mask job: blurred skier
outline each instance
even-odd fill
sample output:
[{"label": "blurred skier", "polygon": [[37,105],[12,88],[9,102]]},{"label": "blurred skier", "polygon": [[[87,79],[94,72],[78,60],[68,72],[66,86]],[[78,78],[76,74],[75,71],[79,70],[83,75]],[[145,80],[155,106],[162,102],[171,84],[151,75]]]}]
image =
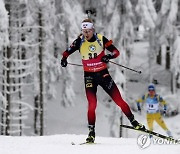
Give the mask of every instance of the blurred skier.
[{"label": "blurred skier", "polygon": [[[134,116],[131,111],[127,103],[123,100],[119,91],[116,85],[110,75],[107,69],[107,64],[111,58],[112,59],[113,59],[119,56],[119,52],[118,50],[113,44],[112,40],[109,40],[104,36],[100,34],[95,33],[94,25],[92,21],[90,19],[86,19],[82,21],[81,27],[82,33],[71,45],[67,50],[63,52],[63,56],[61,60],[61,65],[62,67],[66,67],[68,63],[67,60],[68,56],[77,50],[79,50],[82,60],[82,62],[84,70],[84,79],[86,95],[88,102],[88,112],[87,114],[89,127],[88,125],[89,130],[89,134],[86,140],[86,142],[91,143],[93,143],[95,139],[95,128],[96,114],[95,112],[97,104],[97,96],[96,98],[97,86],[99,85],[108,93],[116,104],[121,108],[123,112],[127,117],[128,118],[135,129],[144,129],[145,127],[134,119]],[[105,49],[109,50],[111,54],[105,54]]]},{"label": "blurred skier", "polygon": [[140,106],[140,103],[146,103],[147,119],[147,123],[150,131],[151,130],[152,132],[153,128],[153,122],[156,121],[166,132],[168,136],[172,137],[172,135],[168,128],[167,127],[160,113],[160,107],[163,106],[163,114],[166,114],[167,108],[167,104],[165,100],[159,95],[155,92],[155,86],[152,84],[148,86],[148,93],[142,96],[143,97],[139,99],[135,102],[137,102],[137,107],[139,112],[141,112],[141,108],[142,104]]}]

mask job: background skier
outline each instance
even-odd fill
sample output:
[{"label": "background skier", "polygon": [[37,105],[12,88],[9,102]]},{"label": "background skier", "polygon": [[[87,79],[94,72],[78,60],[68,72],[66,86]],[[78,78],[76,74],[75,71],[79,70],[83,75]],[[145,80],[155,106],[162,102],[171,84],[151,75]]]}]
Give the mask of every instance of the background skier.
[{"label": "background skier", "polygon": [[161,116],[160,111],[160,107],[163,106],[163,114],[166,114],[167,108],[167,104],[165,100],[159,95],[155,92],[155,86],[151,84],[151,85],[148,86],[148,93],[142,96],[142,98],[138,99],[137,102],[137,107],[139,112],[141,112],[141,106],[143,105],[139,103],[146,103],[146,110],[147,114],[146,119],[147,117],[147,123],[150,131],[151,130],[152,132],[153,128],[153,122],[155,121],[165,130],[168,135],[168,136],[172,136],[171,132],[170,132]]}]

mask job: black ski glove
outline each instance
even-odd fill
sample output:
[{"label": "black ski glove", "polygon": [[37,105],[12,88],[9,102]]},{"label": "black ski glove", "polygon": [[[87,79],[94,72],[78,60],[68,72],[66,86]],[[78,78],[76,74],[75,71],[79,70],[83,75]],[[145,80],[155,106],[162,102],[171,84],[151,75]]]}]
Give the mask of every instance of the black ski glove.
[{"label": "black ski glove", "polygon": [[166,116],[167,110],[167,106],[165,105],[164,104],[163,116]]},{"label": "black ski glove", "polygon": [[138,114],[141,115],[141,109],[138,109]]},{"label": "black ski glove", "polygon": [[66,67],[68,63],[67,64],[67,59],[66,58],[62,58],[61,61],[61,65],[62,67]]},{"label": "black ski glove", "polygon": [[163,116],[166,116],[167,111],[165,109],[163,112]]},{"label": "black ski glove", "polygon": [[108,55],[103,56],[101,59],[102,62],[106,63],[110,62],[108,61],[114,57],[110,54],[106,54]]},{"label": "black ski glove", "polygon": [[141,109],[139,105],[138,108],[138,112],[141,113]]}]

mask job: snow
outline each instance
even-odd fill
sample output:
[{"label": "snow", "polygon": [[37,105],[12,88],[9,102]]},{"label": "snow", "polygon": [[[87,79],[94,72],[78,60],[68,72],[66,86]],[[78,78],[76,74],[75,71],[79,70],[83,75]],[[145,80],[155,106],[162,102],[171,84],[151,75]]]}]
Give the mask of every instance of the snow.
[{"label": "snow", "polygon": [[142,18],[143,19],[142,21],[145,26],[149,26],[150,28],[154,28],[155,26],[154,19],[156,15],[154,10],[152,8],[152,3],[151,1],[147,1],[149,2],[142,0],[140,0],[138,1],[139,5],[137,5],[136,10]]},{"label": "snow", "polygon": [[[164,154],[171,154],[169,153],[177,154],[179,153],[180,147],[179,145],[156,145],[152,144],[148,147],[145,149],[141,149],[137,144],[137,139],[133,138],[126,139],[122,138],[115,138],[97,137],[96,139],[96,143],[98,144],[90,145],[79,145],[77,144],[80,143],[84,142],[84,141],[86,137],[85,135],[74,135],[65,134],[61,135],[44,136],[40,137],[9,137],[1,136],[0,143],[0,153],[3,154],[58,154],[101,154],[99,153],[106,154],[115,154],[122,153],[124,154],[129,153],[138,154],[142,154],[146,153],[147,154],[158,153],[162,152]],[[71,145],[72,141],[73,142],[78,145],[76,145]]]}]

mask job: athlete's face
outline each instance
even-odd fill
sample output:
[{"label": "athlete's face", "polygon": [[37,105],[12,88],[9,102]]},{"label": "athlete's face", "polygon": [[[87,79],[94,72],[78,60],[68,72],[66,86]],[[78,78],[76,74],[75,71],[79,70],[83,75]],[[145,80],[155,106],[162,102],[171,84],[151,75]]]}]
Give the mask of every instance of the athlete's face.
[{"label": "athlete's face", "polygon": [[155,94],[155,90],[149,90],[149,94],[150,96],[154,96]]},{"label": "athlete's face", "polygon": [[94,29],[83,29],[82,32],[84,36],[86,39],[87,40],[89,40],[93,37]]}]

